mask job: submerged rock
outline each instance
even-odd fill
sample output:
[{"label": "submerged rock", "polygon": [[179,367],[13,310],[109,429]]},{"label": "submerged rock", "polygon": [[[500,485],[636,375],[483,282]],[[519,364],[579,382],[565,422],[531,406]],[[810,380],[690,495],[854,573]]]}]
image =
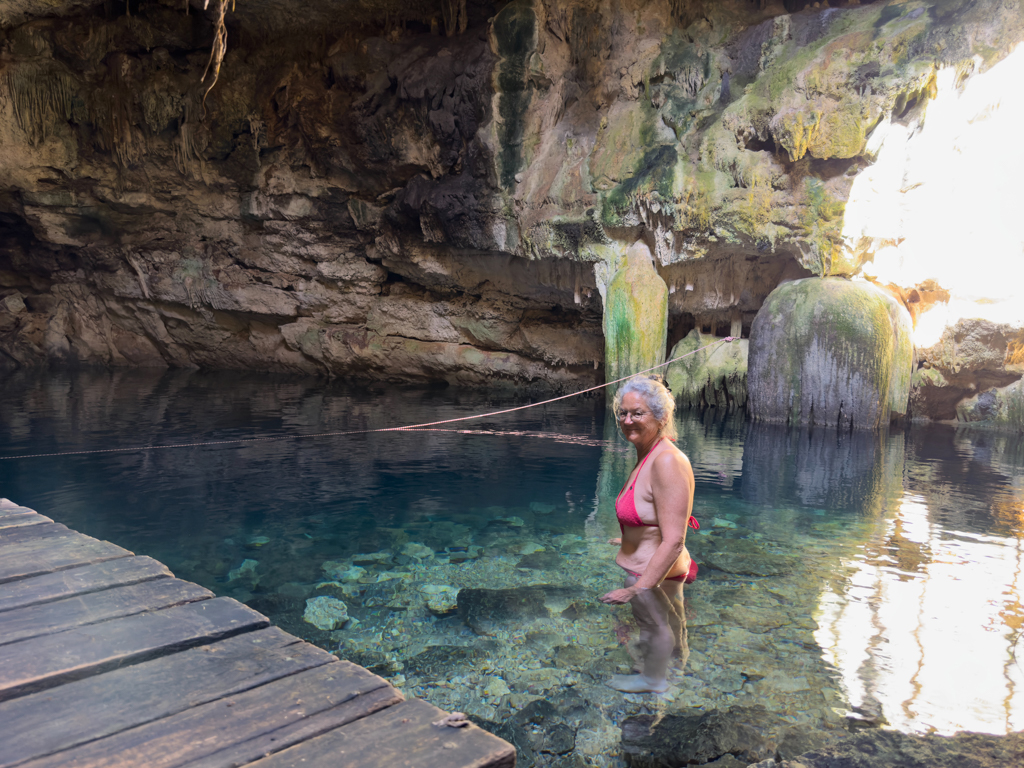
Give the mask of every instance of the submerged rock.
[{"label": "submerged rock", "polygon": [[468,669],[481,654],[479,649],[460,646],[433,646],[410,658],[404,663],[404,672],[407,677],[421,677],[434,678],[451,677],[456,669]]},{"label": "submerged rock", "polygon": [[872,429],[888,425],[891,417],[907,413],[913,356],[910,313],[889,294],[868,283],[835,278],[807,278],[780,285],[769,296],[755,318],[751,329],[748,383],[750,413],[754,419],[774,423],[824,425],[847,429]]},{"label": "submerged rock", "polygon": [[303,617],[304,621],[313,625],[322,630],[329,631],[336,629],[349,619],[347,605],[342,601],[331,597],[321,596],[307,599]]},{"label": "submerged rock", "polygon": [[353,565],[364,566],[368,566],[386,564],[390,562],[392,558],[392,553],[387,551],[382,551],[373,553],[361,553],[352,556],[351,561]]},{"label": "submerged rock", "polygon": [[340,582],[356,582],[363,578],[367,575],[367,570],[361,567],[344,563],[332,561],[325,561],[320,568],[333,580]]},{"label": "submerged rock", "polygon": [[622,725],[622,743],[627,765],[633,768],[681,768],[688,765],[702,765],[729,755],[736,757],[745,765],[763,760],[774,753],[774,745],[759,730],[748,723],[756,718],[756,714],[742,708],[723,712],[716,710],[707,713],[685,714],[669,714],[664,716],[642,715],[627,718]]},{"label": "submerged rock", "polygon": [[758,554],[719,552],[710,552],[702,556],[702,563],[713,568],[728,573],[736,575],[768,577],[784,575],[792,572],[799,564],[798,558],[789,556],[774,555],[766,553]]},{"label": "submerged rock", "polygon": [[444,616],[453,613],[457,610],[457,597],[460,589],[451,586],[427,584],[420,586],[420,592],[425,595],[428,609],[437,616]]},{"label": "submerged rock", "polygon": [[523,557],[517,562],[516,567],[520,569],[551,570],[556,570],[563,566],[565,562],[560,554],[549,550],[547,551],[534,552]]},{"label": "submerged rock", "polygon": [[997,735],[963,732],[951,736],[906,734],[895,731],[878,729],[859,733],[832,746],[808,752],[789,760],[766,759],[750,768],[892,768],[897,765],[912,768],[1001,768],[1024,765],[1024,732]]},{"label": "submerged rock", "polygon": [[418,560],[433,557],[434,553],[433,549],[418,542],[407,542],[402,548],[402,554]]},{"label": "submerged rock", "polygon": [[228,572],[227,577],[229,582],[240,580],[244,580],[249,582],[253,585],[258,583],[259,577],[256,573],[256,569],[258,565],[258,561],[246,558],[240,566]]},{"label": "submerged rock", "polygon": [[584,602],[584,593],[578,588],[547,585],[534,586],[506,589],[462,589],[458,594],[458,612],[463,621],[479,634],[493,634],[501,626],[508,623],[517,623],[559,615],[574,608],[575,604]]}]

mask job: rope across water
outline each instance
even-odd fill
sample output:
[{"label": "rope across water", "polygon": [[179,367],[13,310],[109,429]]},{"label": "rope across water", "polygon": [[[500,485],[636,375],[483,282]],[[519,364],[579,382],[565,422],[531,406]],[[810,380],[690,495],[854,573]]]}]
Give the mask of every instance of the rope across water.
[{"label": "rope across water", "polygon": [[0,457],[0,461],[53,457],[76,456],[115,453],[126,453],[159,450],[279,441],[284,440],[324,437],[334,437],[386,432],[409,431],[496,416],[537,407],[602,389],[624,381],[634,376],[646,374],[715,346],[734,341],[735,337],[729,336],[665,362],[641,371],[595,386],[535,403],[479,414],[410,425],[381,428],[260,437],[172,444],[31,454]]}]

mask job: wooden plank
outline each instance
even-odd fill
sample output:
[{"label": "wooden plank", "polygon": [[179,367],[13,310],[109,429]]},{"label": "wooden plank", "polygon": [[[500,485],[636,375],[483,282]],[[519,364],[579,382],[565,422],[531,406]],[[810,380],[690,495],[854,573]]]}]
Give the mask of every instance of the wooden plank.
[{"label": "wooden plank", "polygon": [[0,533],[10,528],[22,527],[28,525],[35,525],[41,523],[49,523],[54,522],[49,518],[34,512],[24,512],[26,513],[14,514],[0,517]]},{"label": "wooden plank", "polygon": [[331,663],[281,679],[236,695],[205,704],[147,724],[52,755],[23,764],[24,768],[99,768],[106,766],[145,766],[149,768],[175,768],[298,722],[315,714],[346,704],[357,714],[361,695],[390,687],[384,680],[349,662],[336,661]]},{"label": "wooden plank", "polygon": [[142,557],[127,557],[79,567],[7,583],[0,590],[0,612],[37,604],[41,604],[81,594],[85,594],[116,586],[125,586],[173,575],[167,567],[152,558]]},{"label": "wooden plank", "polygon": [[5,499],[1,501],[8,503],[5,505],[0,505],[0,517],[29,512],[34,512],[36,511],[29,508],[14,504]]},{"label": "wooden plank", "polygon": [[186,709],[261,686],[268,682],[335,661],[335,656],[273,627],[234,637],[5,702],[0,702],[0,731],[4,734],[0,753],[0,768],[6,768],[169,716]]},{"label": "wooden plank", "polygon": [[30,638],[53,634],[81,626],[95,624],[113,619],[167,608],[213,597],[213,592],[196,584],[172,578],[164,578],[128,586],[122,586],[34,606],[30,606],[0,613],[0,646]]},{"label": "wooden plank", "polygon": [[410,700],[293,746],[281,752],[251,764],[250,768],[307,768],[311,766],[356,766],[366,768],[514,768],[516,751],[512,745],[472,724],[461,728],[432,725],[445,716],[444,712],[422,700]]},{"label": "wooden plank", "polygon": [[42,539],[0,546],[0,584],[17,579],[22,579],[75,567],[132,555],[132,553],[108,542],[104,542],[76,533],[75,535],[56,539]]},{"label": "wooden plank", "polygon": [[11,545],[45,539],[64,538],[84,535],[70,529],[64,524],[50,522],[44,524],[0,530],[0,555],[4,554],[6,547]]},{"label": "wooden plank", "polygon": [[267,618],[230,598],[215,598],[157,611],[118,619],[0,646],[0,701],[168,654],[269,625]]},{"label": "wooden plank", "polygon": [[239,744],[220,750],[209,756],[187,763],[188,768],[236,768],[250,763],[389,707],[400,703],[405,699],[398,690],[389,685],[373,691],[364,693],[336,707],[306,717],[295,722]]}]

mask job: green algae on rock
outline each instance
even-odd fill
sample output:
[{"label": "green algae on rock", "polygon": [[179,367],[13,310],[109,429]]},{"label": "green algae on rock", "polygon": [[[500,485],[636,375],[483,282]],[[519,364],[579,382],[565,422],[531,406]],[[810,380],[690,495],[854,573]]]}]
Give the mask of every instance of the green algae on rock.
[{"label": "green algae on rock", "polygon": [[626,264],[616,272],[609,283],[605,300],[604,322],[606,379],[613,380],[653,367],[663,362],[667,338],[668,304],[668,287],[655,270],[649,248],[642,242],[637,242],[627,251]]},{"label": "green algae on rock", "polygon": [[913,354],[910,313],[890,295],[868,283],[835,278],[805,278],[775,288],[757,315],[751,328],[748,382],[750,413],[755,420],[778,423],[838,426],[842,428],[871,429],[886,426],[892,417],[907,414]]},{"label": "green algae on rock", "polygon": [[[711,349],[699,351],[668,366],[666,380],[678,404],[693,407],[743,408],[747,400],[747,376],[748,340],[737,339],[731,342],[720,344]],[[674,346],[669,357],[674,359],[703,348],[717,340],[715,336],[702,333],[696,328]]]},{"label": "green algae on rock", "polygon": [[959,403],[956,408],[957,421],[1018,431],[1024,431],[1024,382],[1019,381],[1006,387],[989,389]]}]

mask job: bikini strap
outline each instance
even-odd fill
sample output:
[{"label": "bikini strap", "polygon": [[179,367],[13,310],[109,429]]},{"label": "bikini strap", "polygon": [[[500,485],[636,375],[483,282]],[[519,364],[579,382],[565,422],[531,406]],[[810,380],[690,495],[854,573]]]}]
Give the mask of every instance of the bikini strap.
[{"label": "bikini strap", "polygon": [[652,447],[648,453],[643,459],[640,463],[635,477],[634,478],[634,485],[638,478],[639,474],[643,467],[646,462],[653,453],[655,449],[660,443],[664,438],[660,438]]}]

